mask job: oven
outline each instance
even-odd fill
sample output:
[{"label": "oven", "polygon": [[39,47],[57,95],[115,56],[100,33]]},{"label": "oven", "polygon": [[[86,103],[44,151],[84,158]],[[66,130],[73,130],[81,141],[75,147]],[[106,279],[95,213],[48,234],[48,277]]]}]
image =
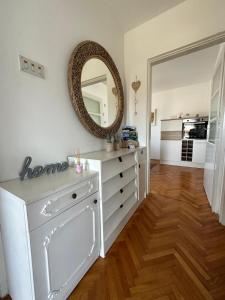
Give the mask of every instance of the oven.
[{"label": "oven", "polygon": [[208,118],[209,117],[197,117],[199,118],[195,118],[183,119],[183,127],[182,125],[183,131],[183,139],[206,139],[207,137]]}]

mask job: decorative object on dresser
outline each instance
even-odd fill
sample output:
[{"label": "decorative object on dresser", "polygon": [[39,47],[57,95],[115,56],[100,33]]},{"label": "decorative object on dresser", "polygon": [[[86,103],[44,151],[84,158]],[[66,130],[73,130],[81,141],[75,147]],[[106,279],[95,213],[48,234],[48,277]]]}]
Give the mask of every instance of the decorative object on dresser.
[{"label": "decorative object on dresser", "polygon": [[32,161],[32,157],[28,156],[25,159],[22,170],[21,171],[19,175],[20,175],[20,179],[23,181],[26,175],[28,179],[36,178],[44,174],[46,174],[48,175],[52,173],[53,174],[56,172],[62,172],[68,169],[69,165],[68,166],[68,162],[64,162],[60,163],[49,164],[43,167],[44,166],[37,166],[32,169],[30,168],[29,167]]},{"label": "decorative object on dresser", "polygon": [[137,115],[137,101],[136,94],[141,85],[141,81],[137,80],[137,76],[136,75],[136,80],[134,82],[133,81],[131,85],[133,90],[134,90],[135,98],[134,97],[135,111],[135,115]]},{"label": "decorative object on dresser", "polygon": [[116,66],[108,52],[103,47],[97,43],[92,41],[84,41],[75,48],[70,58],[68,70],[68,83],[70,96],[73,107],[81,122],[88,131],[94,135],[101,138],[106,138],[107,134],[115,134],[118,130],[122,122],[124,110],[124,100],[123,89],[119,73]]},{"label": "decorative object on dresser", "polygon": [[[114,241],[145,196],[146,194],[146,167],[147,165],[146,150],[145,146],[134,150],[122,149],[108,153],[105,151],[94,152],[81,155],[81,161],[87,164],[90,170],[99,171],[99,177],[100,215],[101,229],[101,246],[100,255],[104,257]],[[67,160],[71,161],[71,157]]]},{"label": "decorative object on dresser", "polygon": [[109,134],[108,133],[106,139],[105,148],[106,152],[112,152],[114,150],[114,146],[112,142],[112,136]]},{"label": "decorative object on dresser", "polygon": [[2,235],[8,280],[9,293],[13,300],[33,300],[38,299],[45,300],[49,299],[65,300],[73,290],[79,281],[99,255],[100,239],[99,216],[98,177],[96,172],[84,172],[79,175],[71,168],[65,172],[46,177],[40,177],[35,180],[13,180],[1,184],[0,193],[0,211]]},{"label": "decorative object on dresser", "polygon": [[122,148],[129,148],[130,146],[133,147],[133,146],[138,147],[139,145],[138,138],[138,134],[135,126],[131,126],[125,125],[127,126],[123,126],[122,130],[122,134],[121,138],[122,138],[121,144]]},{"label": "decorative object on dresser", "polygon": [[120,140],[119,135],[117,132],[114,136],[114,150],[116,151],[120,149]]}]

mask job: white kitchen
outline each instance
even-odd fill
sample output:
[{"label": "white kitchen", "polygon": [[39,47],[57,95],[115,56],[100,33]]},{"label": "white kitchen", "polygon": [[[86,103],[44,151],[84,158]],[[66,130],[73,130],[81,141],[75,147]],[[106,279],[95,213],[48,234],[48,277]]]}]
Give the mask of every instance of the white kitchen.
[{"label": "white kitchen", "polygon": [[207,138],[209,138],[209,124],[210,104],[211,82],[213,72],[219,49],[218,45],[160,64],[153,67],[152,98],[152,111],[154,114],[154,119],[151,125],[151,160],[163,164],[200,168],[204,168],[205,163]]}]

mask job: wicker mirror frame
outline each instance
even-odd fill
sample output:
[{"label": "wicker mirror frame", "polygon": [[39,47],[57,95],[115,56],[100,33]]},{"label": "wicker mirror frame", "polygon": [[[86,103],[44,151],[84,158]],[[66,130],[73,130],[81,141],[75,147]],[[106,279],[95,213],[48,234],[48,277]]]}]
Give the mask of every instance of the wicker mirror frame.
[{"label": "wicker mirror frame", "polygon": [[[108,52],[99,44],[95,42],[91,41],[84,41],[79,44],[74,50],[70,58],[68,69],[68,83],[70,98],[74,109],[78,117],[85,128],[91,133],[97,137],[101,138],[105,138],[109,134],[115,134],[120,127],[123,118],[124,110],[124,97],[122,84],[119,73],[116,66]],[[101,60],[107,66],[110,71],[115,83],[117,89],[118,105],[117,114],[114,122],[110,126],[106,127],[102,127],[95,123],[87,112],[83,99],[81,87],[81,76],[83,67],[86,62],[92,58],[96,58]]]}]

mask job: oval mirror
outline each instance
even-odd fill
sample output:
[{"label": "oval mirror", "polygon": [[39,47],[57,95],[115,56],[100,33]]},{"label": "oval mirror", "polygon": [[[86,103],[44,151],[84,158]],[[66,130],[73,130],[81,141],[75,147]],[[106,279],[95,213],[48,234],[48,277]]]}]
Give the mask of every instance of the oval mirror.
[{"label": "oval mirror", "polygon": [[113,134],[117,132],[121,124],[123,117],[124,104],[122,83],[117,69],[112,59],[106,50],[100,44],[90,41],[85,41],[78,45],[73,52],[70,59],[68,71],[68,81],[70,96],[74,109],[83,125],[93,134],[98,137],[105,138],[109,134]]}]

